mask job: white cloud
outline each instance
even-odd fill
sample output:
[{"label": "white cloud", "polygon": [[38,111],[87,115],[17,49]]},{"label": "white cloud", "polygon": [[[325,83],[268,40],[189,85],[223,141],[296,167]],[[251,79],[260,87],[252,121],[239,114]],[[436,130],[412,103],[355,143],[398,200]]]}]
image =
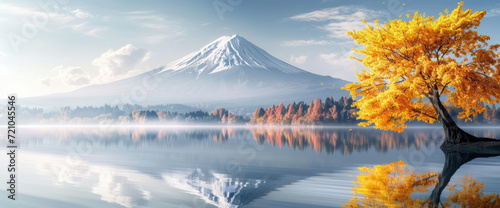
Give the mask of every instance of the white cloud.
[{"label": "white cloud", "polygon": [[321,27],[320,28],[330,33],[329,36],[335,38],[340,38],[338,39],[345,38],[351,38],[347,34],[348,31],[356,30],[356,31],[360,30],[365,27],[367,26],[360,21],[346,21],[344,22],[333,22]]},{"label": "white cloud", "polygon": [[86,27],[88,23],[87,22],[83,22],[85,23],[74,24],[67,26],[69,27],[76,31],[82,30]]},{"label": "white cloud", "polygon": [[89,13],[85,11],[78,9],[74,10],[70,12],[73,13],[77,18],[81,19],[90,18],[88,17],[92,17],[94,16]]},{"label": "white cloud", "polygon": [[281,45],[284,46],[309,46],[326,45],[332,45],[337,43],[336,41],[318,40],[294,40],[290,41],[283,41]]},{"label": "white cloud", "polygon": [[356,55],[354,51],[350,51],[348,52],[344,53],[340,53],[320,54],[319,56],[322,61],[331,66],[329,67],[335,71],[335,73],[334,74],[330,74],[334,77],[341,78],[347,80],[357,80],[355,71],[357,71],[357,65],[361,65],[357,60],[349,58]]},{"label": "white cloud", "polygon": [[128,73],[133,70],[136,65],[148,59],[151,55],[147,50],[143,49],[139,49],[130,44],[129,44],[117,50],[110,49],[104,53],[99,57],[93,60],[92,64],[99,67],[100,78],[108,81],[122,77]]},{"label": "white cloud", "polygon": [[499,16],[500,14],[500,8],[496,7],[498,8],[493,8],[487,11],[486,15],[484,16],[487,17],[492,17]]},{"label": "white cloud", "polygon": [[[72,86],[79,85],[85,85],[90,83],[90,75],[85,71],[79,67],[65,67],[61,65],[59,65],[53,69],[53,71],[57,71],[59,73],[59,77],[64,84],[69,85],[74,85]],[[41,82],[48,86],[50,86],[50,80],[48,81],[45,80]],[[48,82],[48,85],[45,83],[43,82]]]},{"label": "white cloud", "polygon": [[171,21],[167,21],[163,16],[147,13],[145,14],[141,13],[137,13],[128,17],[131,21],[137,24],[142,27],[152,29],[158,30],[162,30],[170,28],[175,22]]},{"label": "white cloud", "polygon": [[159,35],[155,35],[149,36],[144,38],[146,43],[158,43],[169,37],[170,36],[161,34]]},{"label": "white cloud", "polygon": [[343,21],[353,19],[365,19],[373,17],[379,16],[376,11],[363,8],[361,8],[358,6],[339,6],[341,7],[328,8],[298,15],[290,17],[290,19],[300,21],[321,21],[332,20]]},{"label": "white cloud", "polygon": [[364,18],[367,22],[371,22],[376,19],[380,19],[388,16],[385,12],[378,11],[362,8],[358,6],[340,6],[342,7],[329,8],[301,14],[294,16],[290,17],[289,19],[297,21],[316,22],[326,22],[325,25],[317,27],[319,28],[328,32],[329,32],[329,37],[341,39],[349,38],[346,33],[353,30],[360,30],[366,26],[361,22]]},{"label": "white cloud", "polygon": [[77,23],[69,24],[65,27],[71,28],[74,31],[76,31],[84,34],[90,36],[96,37],[100,37],[98,33],[102,31],[104,31],[108,29],[107,27],[98,27],[89,25],[88,22],[81,22]]},{"label": "white cloud", "polygon": [[143,27],[153,29],[162,30],[160,29],[165,29],[169,27],[167,24],[160,23],[156,23],[144,22],[145,23],[141,23],[140,26]]},{"label": "white cloud", "polygon": [[[54,171],[61,170],[62,166],[65,162],[64,157],[63,159],[45,154],[33,155],[27,153],[26,156],[40,174],[46,175],[51,182],[56,185],[64,185],[68,184],[79,187],[83,190],[88,190],[99,196],[101,200],[110,203],[115,203],[127,208],[144,206],[152,197],[151,192],[144,188],[142,182],[146,180],[150,181],[151,177],[137,171],[120,169],[110,166],[92,164],[82,160],[76,160],[73,165],[65,171],[61,171],[54,175]],[[84,183],[94,178],[98,182],[92,183]],[[164,181],[153,179],[156,182],[161,183]]]},{"label": "white cloud", "polygon": [[[98,37],[97,32],[104,30],[108,28],[102,27],[98,27],[90,25],[87,21],[82,20],[94,16],[89,13],[80,9],[73,9],[69,7],[63,7],[60,5],[55,5],[49,8],[47,12],[40,8],[34,8],[20,7],[20,6],[3,3],[0,3],[0,15],[8,14],[21,17],[30,19],[35,18],[40,20],[47,19],[47,23],[41,23],[35,26],[45,29],[51,28],[49,30],[55,29],[57,30],[65,28],[70,28],[74,31],[83,34],[91,36]],[[10,19],[15,19],[11,17]]]},{"label": "white cloud", "polygon": [[129,208],[144,204],[144,202],[150,200],[152,197],[150,192],[145,190],[135,182],[130,180],[130,178],[126,175],[117,175],[116,170],[110,169],[104,169],[99,172],[99,181],[97,185],[92,188],[92,192],[101,196],[101,200],[105,201],[109,203],[116,203],[122,206]]},{"label": "white cloud", "polygon": [[45,78],[47,79],[41,80],[41,82],[42,84],[48,87],[52,86],[51,85],[51,79],[49,78]]},{"label": "white cloud", "polygon": [[135,11],[125,12],[125,14],[148,14],[153,13],[153,11],[149,11],[143,10],[144,11],[138,10],[140,11]]},{"label": "white cloud", "polygon": [[151,35],[144,38],[146,43],[158,43],[162,41],[167,38],[170,38],[180,36],[184,34],[184,30],[181,23],[178,21],[168,17],[162,15],[158,15],[153,12],[147,11],[137,11],[126,13],[130,23],[134,24],[144,29],[140,30],[149,30]]},{"label": "white cloud", "polygon": [[166,21],[162,16],[158,15],[150,14],[144,15],[144,13],[136,13],[133,15],[129,16],[129,19],[134,20],[141,20],[151,22],[166,22]]},{"label": "white cloud", "polygon": [[76,19],[71,15],[66,14],[56,5],[53,7],[48,8],[49,12],[45,12],[41,9],[26,8],[5,3],[0,3],[0,14],[10,14],[19,16],[23,16],[31,18],[43,19],[44,18],[50,19],[49,23],[54,23],[63,25]]},{"label": "white cloud", "polygon": [[85,33],[85,34],[90,36],[99,37],[98,32],[103,31],[109,29],[105,27],[94,27],[90,29],[86,32]]},{"label": "white cloud", "polygon": [[304,55],[302,56],[296,56],[292,54],[290,57],[290,62],[294,64],[302,64],[306,61],[308,57]]}]

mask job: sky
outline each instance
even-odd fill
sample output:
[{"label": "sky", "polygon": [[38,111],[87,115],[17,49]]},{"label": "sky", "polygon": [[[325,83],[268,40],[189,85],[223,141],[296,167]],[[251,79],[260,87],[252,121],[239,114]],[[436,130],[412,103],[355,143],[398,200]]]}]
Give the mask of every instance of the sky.
[{"label": "sky", "polygon": [[[12,1],[0,0],[0,95],[4,97],[8,94],[14,93],[21,97],[29,97],[71,91],[89,85],[106,83],[136,75],[160,67],[197,50],[221,36],[238,34],[280,59],[305,70],[322,75],[326,75],[351,81],[356,81],[356,61],[348,58],[354,54],[351,48],[358,47],[345,32],[363,28],[362,18],[369,22],[378,19],[383,22],[392,20],[416,11],[424,12],[429,16],[437,16],[447,8],[451,11],[457,7],[457,1],[401,0],[250,0],[192,0],[188,1],[172,0],[145,1],[113,0],[104,1],[92,0],[83,1],[69,0],[22,0]],[[479,34],[490,35],[490,44],[500,43],[500,29],[498,25],[500,18],[500,3],[488,0],[464,1],[464,8],[469,8],[475,11],[488,11],[478,30]]]}]

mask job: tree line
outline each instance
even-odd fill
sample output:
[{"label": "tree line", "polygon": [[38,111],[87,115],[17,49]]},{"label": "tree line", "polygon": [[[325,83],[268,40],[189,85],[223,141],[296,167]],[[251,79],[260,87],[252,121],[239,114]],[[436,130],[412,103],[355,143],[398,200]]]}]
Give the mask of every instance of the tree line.
[{"label": "tree line", "polygon": [[316,100],[311,102],[309,105],[303,102],[295,103],[289,103],[286,108],[282,102],[277,106],[274,105],[266,109],[261,108],[257,108],[253,115],[253,117],[249,123],[254,124],[324,124],[347,123],[352,123],[356,122],[356,117],[355,115],[356,109],[352,107],[353,100],[344,96],[336,102],[332,97],[327,97],[323,103],[320,98],[316,98]]},{"label": "tree line", "polygon": [[[288,103],[286,106],[282,103],[266,108],[257,108],[251,118],[246,115],[235,114],[224,108],[217,108],[211,112],[196,109],[188,106],[168,104],[169,105],[155,105],[151,106],[133,105],[127,104],[120,107],[107,105],[101,106],[87,106],[72,108],[68,107],[64,107],[54,111],[47,111],[41,108],[33,108],[21,106],[18,111],[19,118],[34,123],[38,122],[45,123],[76,124],[80,123],[111,122],[123,124],[133,122],[139,123],[150,122],[188,122],[231,124],[275,124],[286,125],[345,124],[357,123],[356,116],[357,109],[352,106],[353,99],[344,96],[338,100],[334,100],[333,97],[327,97],[323,102],[319,97],[307,104],[303,101],[299,102]],[[460,108],[450,109],[450,114],[458,123],[478,125],[481,124],[494,125],[500,123],[500,108],[496,108],[495,104],[490,106],[485,106],[485,110],[481,113],[467,121],[458,118],[459,114],[462,110]],[[0,110],[5,109],[5,105],[0,105]]]},{"label": "tree line", "polygon": [[247,123],[249,120],[249,118],[236,114],[234,114],[223,108],[217,108],[211,113],[204,111],[199,110],[185,113],[181,113],[169,111],[140,110],[135,109],[130,113],[129,117],[131,121],[136,122],[143,123],[147,121],[150,122],[164,122],[169,121],[192,122],[217,123],[228,124]]}]

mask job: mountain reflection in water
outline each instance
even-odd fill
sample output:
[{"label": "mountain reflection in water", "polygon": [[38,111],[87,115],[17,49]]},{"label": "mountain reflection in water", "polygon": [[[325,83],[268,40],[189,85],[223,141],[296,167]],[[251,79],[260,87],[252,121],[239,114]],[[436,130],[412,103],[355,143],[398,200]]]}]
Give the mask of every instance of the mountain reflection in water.
[{"label": "mountain reflection in water", "polygon": [[[357,167],[388,163],[400,159],[410,163],[417,171],[440,171],[443,167],[444,156],[438,148],[442,138],[442,128],[408,128],[404,133],[386,132],[366,128],[250,126],[225,127],[203,126],[157,126],[121,127],[46,127],[20,128],[19,132],[21,172],[19,187],[36,187],[22,189],[21,199],[15,207],[33,207],[45,203],[63,203],[65,207],[73,207],[83,201],[92,207],[281,207],[309,207],[314,208],[339,207],[351,198],[352,176],[358,173]],[[486,165],[475,159],[470,167],[474,170],[481,168],[482,172],[494,171],[493,167],[499,162],[494,160]],[[478,136],[499,134],[499,129],[471,129],[472,133]],[[489,178],[479,175],[479,180],[495,185],[499,179],[488,173]],[[9,207],[9,201],[0,199],[0,203]],[[1,141],[6,141],[5,136],[0,135]]]},{"label": "mountain reflection in water", "polygon": [[42,135],[55,136],[58,141],[63,142],[68,142],[80,139],[91,140],[103,145],[114,145],[123,144],[127,146],[132,146],[142,144],[153,144],[164,145],[181,140],[213,140],[217,142],[223,143],[232,139],[245,138],[253,138],[258,144],[276,147],[303,150],[310,149],[318,153],[325,152],[328,154],[332,154],[337,151],[344,155],[352,154],[354,152],[365,152],[371,149],[381,152],[386,152],[392,149],[401,150],[408,150],[412,148],[428,147],[430,145],[436,145],[440,140],[442,131],[439,129],[434,129],[424,132],[418,129],[408,129],[403,133],[391,132],[368,129],[357,128],[353,130],[345,128],[325,128],[268,127],[228,127],[218,128],[214,127],[198,128],[190,128],[186,127],[178,128],[137,128],[121,128],[93,129],[77,128],[69,130],[53,128],[42,129],[34,135],[29,136],[36,140],[29,140],[26,142],[35,142]]}]

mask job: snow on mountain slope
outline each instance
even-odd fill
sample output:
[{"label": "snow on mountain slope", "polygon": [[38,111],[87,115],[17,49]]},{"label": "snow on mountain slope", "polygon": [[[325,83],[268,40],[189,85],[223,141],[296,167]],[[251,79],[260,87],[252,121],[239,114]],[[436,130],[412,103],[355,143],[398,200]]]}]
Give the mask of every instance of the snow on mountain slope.
[{"label": "snow on mountain slope", "polygon": [[304,101],[308,102],[318,97],[323,98],[333,96],[335,100],[349,93],[340,89],[347,81],[335,78],[315,74],[302,70],[276,58],[237,34],[220,38],[200,49],[167,65],[130,78],[104,84],[88,86],[74,91],[24,100],[28,104],[51,106],[101,105],[105,103],[113,105],[121,103],[152,104],[210,104],[223,107],[260,106],[266,106],[283,102]]},{"label": "snow on mountain slope", "polygon": [[293,73],[306,72],[302,70],[286,63],[272,56],[265,51],[256,46],[242,37],[237,35],[230,36],[224,36],[219,38],[201,49],[186,56],[174,62],[164,69],[183,72],[191,70],[199,74],[210,74],[219,72],[230,69],[237,66],[246,66],[256,68],[265,69],[269,71],[276,70],[286,73]]}]

